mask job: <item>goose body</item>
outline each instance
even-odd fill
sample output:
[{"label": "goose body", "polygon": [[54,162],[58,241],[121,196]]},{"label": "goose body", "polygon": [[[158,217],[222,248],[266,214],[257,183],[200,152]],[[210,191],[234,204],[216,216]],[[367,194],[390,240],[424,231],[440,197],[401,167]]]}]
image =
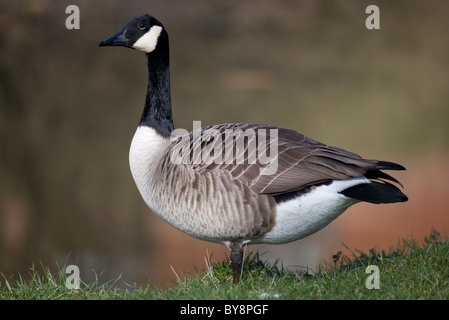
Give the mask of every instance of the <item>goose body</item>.
[{"label": "goose body", "polygon": [[241,123],[233,123],[210,126],[181,134],[175,134],[172,117],[170,93],[168,35],[162,24],[151,15],[143,15],[128,22],[120,32],[107,40],[101,42],[99,46],[123,46],[146,52],[149,74],[148,87],[143,114],[131,144],[129,157],[131,172],[143,199],[153,212],[168,223],[183,232],[198,239],[225,244],[230,248],[235,280],[239,279],[243,254],[242,245],[246,243],[260,243],[281,244],[303,238],[323,228],[354,204],[363,201],[379,204],[407,201],[407,197],[392,182],[400,184],[397,180],[380,170],[406,170],[401,166],[392,162],[364,159],[357,154],[323,144],[294,131],[268,125]]}]

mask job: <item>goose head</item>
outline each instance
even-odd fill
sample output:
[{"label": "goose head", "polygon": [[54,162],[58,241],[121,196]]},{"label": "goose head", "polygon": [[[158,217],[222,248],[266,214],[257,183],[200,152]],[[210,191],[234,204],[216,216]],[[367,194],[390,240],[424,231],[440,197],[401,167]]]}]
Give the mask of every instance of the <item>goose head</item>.
[{"label": "goose head", "polygon": [[[138,50],[146,53],[150,53],[154,51],[160,42],[168,42],[168,36],[162,24],[155,18],[148,14],[144,15],[140,16],[133,19],[128,22],[123,29],[113,36],[106,40],[100,42],[98,46],[122,46]],[[166,41],[161,41],[163,39]]]}]

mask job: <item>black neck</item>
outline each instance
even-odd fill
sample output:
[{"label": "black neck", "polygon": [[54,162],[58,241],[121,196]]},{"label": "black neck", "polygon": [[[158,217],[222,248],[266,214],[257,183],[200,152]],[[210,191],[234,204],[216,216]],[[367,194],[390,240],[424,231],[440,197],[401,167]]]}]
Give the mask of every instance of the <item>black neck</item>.
[{"label": "black neck", "polygon": [[164,137],[169,137],[174,128],[172,115],[170,91],[169,57],[168,36],[164,31],[159,37],[157,46],[154,51],[146,54],[147,58],[148,71],[149,77],[145,104],[142,116],[140,122],[139,126],[146,126],[154,128],[158,133]]}]

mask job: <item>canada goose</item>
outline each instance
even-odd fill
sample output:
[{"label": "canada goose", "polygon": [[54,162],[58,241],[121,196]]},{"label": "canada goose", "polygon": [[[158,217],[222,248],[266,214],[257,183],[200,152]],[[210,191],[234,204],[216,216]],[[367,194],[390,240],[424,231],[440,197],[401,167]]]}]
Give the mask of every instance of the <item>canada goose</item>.
[{"label": "canada goose", "polygon": [[[406,170],[403,166],[392,162],[364,159],[356,154],[320,143],[294,131],[267,125],[235,123],[216,125],[199,129],[182,135],[175,135],[171,109],[169,63],[169,41],[167,31],[157,19],[147,14],[130,20],[122,30],[110,38],[99,43],[99,46],[122,46],[142,51],[146,54],[149,78],[143,113],[131,144],[129,158],[132,175],[145,202],[158,216],[179,230],[198,239],[224,244],[229,248],[234,280],[240,280],[243,258],[243,245],[252,243],[281,244],[303,238],[323,228],[354,204],[363,201],[377,204],[403,202],[409,198],[390,182],[401,183],[381,170]],[[272,157],[270,162],[254,161],[254,155],[260,156],[269,149]]]}]

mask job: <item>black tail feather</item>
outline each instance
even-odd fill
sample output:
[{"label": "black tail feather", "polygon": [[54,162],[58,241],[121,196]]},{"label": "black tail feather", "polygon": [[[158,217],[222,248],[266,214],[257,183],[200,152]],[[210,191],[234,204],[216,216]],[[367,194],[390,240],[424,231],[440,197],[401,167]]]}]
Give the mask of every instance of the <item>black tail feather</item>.
[{"label": "black tail feather", "polygon": [[[347,197],[376,204],[389,203],[404,202],[408,200],[407,196],[401,192],[401,190],[392,184],[387,182],[381,181],[382,182],[375,181],[371,181],[371,183],[362,183],[339,192]],[[394,177],[392,181],[396,181]]]},{"label": "black tail feather", "polygon": [[373,179],[382,181],[387,180],[394,182],[398,184],[402,187],[404,186],[396,179],[388,174],[387,174],[380,170],[406,170],[403,166],[396,163],[385,161],[378,161],[376,165],[372,168],[367,170],[365,174],[365,176],[369,179]]},{"label": "black tail feather", "polygon": [[365,175],[368,179],[377,179],[381,181],[384,181],[381,179],[392,181],[398,184],[402,187],[404,186],[396,179],[388,174],[385,173],[379,170],[368,170]]},{"label": "black tail feather", "polygon": [[351,198],[376,204],[389,203],[404,202],[408,200],[408,198],[399,188],[384,180],[394,182],[403,187],[401,183],[396,179],[388,174],[387,174],[380,170],[406,170],[403,166],[396,163],[385,161],[378,161],[376,165],[373,168],[366,170],[365,177],[371,180],[371,183],[362,183],[344,190],[339,193]]},{"label": "black tail feather", "polygon": [[383,170],[407,170],[403,166],[396,163],[391,162],[387,161],[378,161],[376,166],[372,169]]}]

